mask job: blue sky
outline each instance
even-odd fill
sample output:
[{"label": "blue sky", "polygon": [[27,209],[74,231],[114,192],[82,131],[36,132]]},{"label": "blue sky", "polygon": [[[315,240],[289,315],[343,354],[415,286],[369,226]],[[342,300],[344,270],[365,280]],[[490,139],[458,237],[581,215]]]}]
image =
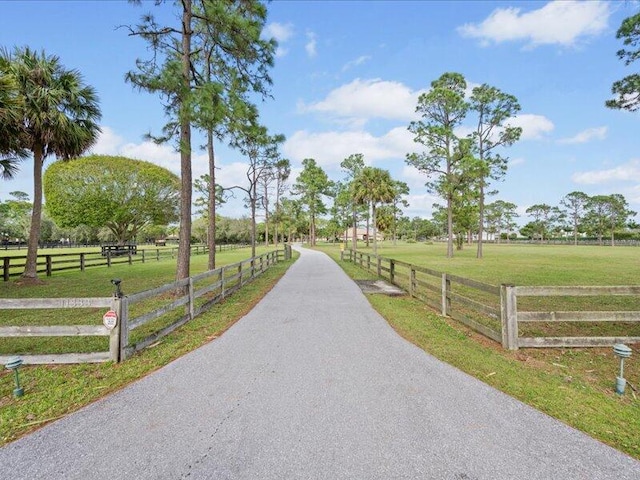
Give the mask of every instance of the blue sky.
[{"label": "blue sky", "polygon": [[[610,96],[611,83],[636,70],[638,65],[627,67],[615,56],[622,43],[614,35],[623,19],[638,12],[639,2],[377,1],[275,1],[269,4],[268,34],[280,40],[273,76],[272,99],[260,104],[263,121],[273,133],[282,133],[288,138],[282,149],[297,173],[304,158],[313,157],[335,181],[344,178],[338,163],[351,153],[363,153],[368,164],[385,168],[412,188],[406,215],[430,217],[432,204],[437,201],[424,187],[426,178],[404,163],[405,154],[417,149],[406,127],[413,118],[418,95],[428,89],[431,82],[447,70],[462,73],[472,87],[485,82],[517,97],[523,110],[513,123],[524,128],[521,141],[502,152],[511,158],[509,169],[494,198],[517,203],[521,212],[534,203],[557,205],[563,196],[577,189],[590,195],[623,193],[634,210],[640,212],[640,114],[606,109],[604,103]],[[125,73],[134,68],[136,58],[149,58],[145,43],[118,26],[136,24],[143,13],[154,11],[160,18],[172,19],[171,3],[158,9],[150,1],[136,7],[124,1],[0,1],[0,47],[28,46],[59,56],[64,66],[79,70],[87,83],[96,87],[101,101],[103,133],[93,152],[116,154],[152,161],[179,173],[179,159],[171,146],[155,146],[142,138],[148,131],[159,133],[165,120],[158,97],[134,90],[123,81]],[[246,167],[240,154],[218,144],[219,180],[224,185],[244,184]],[[17,179],[0,183],[0,199],[7,199],[9,191],[22,190],[32,195],[31,162],[25,162]],[[240,198],[222,207],[222,215],[237,216],[246,214]],[[206,173],[206,158],[203,152],[194,153],[194,176]]]}]

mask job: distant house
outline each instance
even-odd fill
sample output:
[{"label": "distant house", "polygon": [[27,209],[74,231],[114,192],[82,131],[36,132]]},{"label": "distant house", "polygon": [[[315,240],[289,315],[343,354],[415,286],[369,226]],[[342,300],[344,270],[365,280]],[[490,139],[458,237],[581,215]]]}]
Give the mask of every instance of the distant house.
[{"label": "distant house", "polygon": [[[338,237],[340,241],[352,241],[353,237],[353,228],[348,228],[345,232]],[[366,241],[367,239],[367,228],[356,228],[356,236],[357,240]],[[384,236],[380,232],[376,232],[376,237],[377,241],[384,241]],[[373,229],[369,229],[370,240],[373,240]]]}]

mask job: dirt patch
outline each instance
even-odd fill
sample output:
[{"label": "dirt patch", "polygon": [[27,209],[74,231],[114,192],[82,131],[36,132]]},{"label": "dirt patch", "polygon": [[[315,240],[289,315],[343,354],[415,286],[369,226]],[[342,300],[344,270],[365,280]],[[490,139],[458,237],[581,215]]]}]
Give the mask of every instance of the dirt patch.
[{"label": "dirt patch", "polygon": [[382,280],[354,280],[355,282],[361,289],[365,294],[383,294],[391,296],[401,296],[407,293],[401,289]]},{"label": "dirt patch", "polygon": [[15,281],[15,284],[21,286],[34,286],[43,285],[48,283],[38,278],[26,277],[20,277],[19,279]]}]

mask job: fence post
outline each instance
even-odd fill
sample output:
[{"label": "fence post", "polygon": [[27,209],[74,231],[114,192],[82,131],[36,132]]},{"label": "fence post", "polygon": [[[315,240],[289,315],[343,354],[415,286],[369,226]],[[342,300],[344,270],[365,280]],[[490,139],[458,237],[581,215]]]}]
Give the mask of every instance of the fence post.
[{"label": "fence post", "polygon": [[410,278],[409,293],[411,297],[415,297],[416,277],[416,271],[414,267],[410,265]]},{"label": "fence post", "polygon": [[46,260],[46,276],[49,277],[52,275],[52,262],[51,255],[47,255],[45,256]]},{"label": "fence post", "polygon": [[129,248],[128,255],[128,262],[131,266],[132,262],[132,254],[130,249]]},{"label": "fence post", "polygon": [[517,311],[517,297],[515,285],[503,284],[500,287],[501,309],[502,339],[502,347],[509,350],[518,350],[518,334]]},{"label": "fence post", "polygon": [[145,250],[143,249],[141,250],[142,254],[142,263],[145,263]]},{"label": "fence post", "polygon": [[223,267],[219,269],[219,279],[221,286],[221,298],[225,298],[226,293],[225,290],[225,286],[226,284],[225,279],[225,275],[224,275],[226,267]]},{"label": "fence post", "polygon": [[106,254],[107,260],[107,266],[110,267],[111,267],[111,254],[110,250],[107,250],[107,256]]},{"label": "fence post", "polygon": [[4,257],[3,260],[3,279],[5,282],[9,281],[10,277],[10,261],[11,257]]},{"label": "fence post", "polygon": [[451,300],[449,294],[451,287],[451,281],[447,278],[447,274],[443,272],[442,277],[442,316],[448,316],[448,314],[451,309]]},{"label": "fence post", "polygon": [[188,283],[188,288],[189,302],[188,307],[189,319],[192,320],[194,319],[195,306],[194,289],[194,285],[193,278],[189,276]]},{"label": "fence post", "polygon": [[376,258],[377,262],[377,276],[380,277],[381,275],[381,259],[378,255]]},{"label": "fence post", "polygon": [[238,266],[238,285],[241,286],[242,286],[243,282],[242,281],[243,274],[242,267],[242,262],[240,262]]},{"label": "fence post", "polygon": [[117,363],[126,360],[125,348],[128,343],[128,303],[126,297],[114,297],[112,303],[111,309],[116,312],[117,318],[117,323],[115,328],[111,331],[110,340],[110,352],[112,361]]},{"label": "fence post", "polygon": [[119,298],[114,298],[112,302],[111,310],[115,311],[117,315],[117,321],[116,325],[110,332],[110,339],[109,343],[110,359],[115,363],[119,363],[121,356],[121,325],[120,304],[121,302]]},{"label": "fence post", "polygon": [[371,255],[369,254],[367,254],[367,270],[370,271],[371,269]]},{"label": "fence post", "polygon": [[160,251],[158,247],[156,250],[156,260],[159,261],[160,259]]},{"label": "fence post", "polygon": [[344,261],[344,250],[341,250],[340,253],[340,260],[341,262]]},{"label": "fence post", "polygon": [[85,253],[80,253],[80,270],[83,271],[85,270]]},{"label": "fence post", "polygon": [[391,284],[395,284],[395,261],[392,259],[390,259],[390,269],[389,276],[390,282]]}]

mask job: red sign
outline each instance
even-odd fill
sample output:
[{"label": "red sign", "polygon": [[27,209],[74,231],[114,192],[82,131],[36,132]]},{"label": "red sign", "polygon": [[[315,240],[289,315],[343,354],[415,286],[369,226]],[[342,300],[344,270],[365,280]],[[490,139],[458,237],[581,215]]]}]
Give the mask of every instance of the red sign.
[{"label": "red sign", "polygon": [[104,314],[103,319],[103,323],[106,328],[110,330],[114,328],[117,324],[117,314],[114,310],[109,310]]}]

